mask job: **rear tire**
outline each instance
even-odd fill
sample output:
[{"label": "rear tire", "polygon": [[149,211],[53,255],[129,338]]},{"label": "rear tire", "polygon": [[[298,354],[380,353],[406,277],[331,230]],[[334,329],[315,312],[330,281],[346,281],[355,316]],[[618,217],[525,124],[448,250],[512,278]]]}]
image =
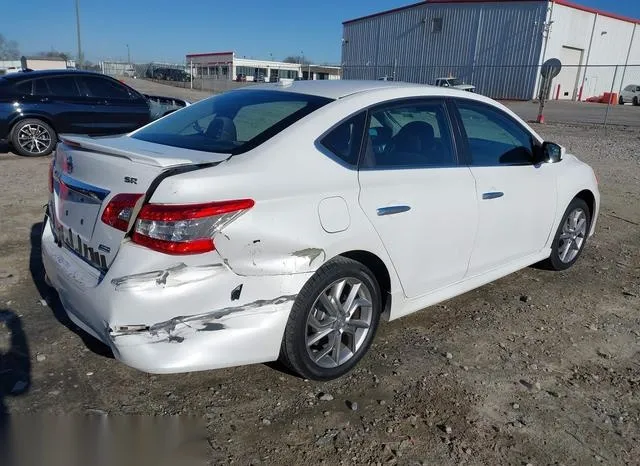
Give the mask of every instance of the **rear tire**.
[{"label": "rear tire", "polygon": [[54,150],[57,139],[57,135],[51,126],[47,123],[38,119],[25,119],[16,123],[12,130],[10,139],[14,150],[20,155],[30,157],[47,156]]},{"label": "rear tire", "polygon": [[290,314],[281,346],[280,361],[302,377],[313,380],[329,380],[338,378],[349,372],[362,358],[370,347],[379,323],[382,305],[380,288],[372,272],[362,264],[356,261],[342,257],[338,257],[323,265],[308,281],[297,296]]},{"label": "rear tire", "polygon": [[555,236],[553,242],[550,256],[544,264],[551,270],[560,271],[568,269],[577,261],[585,247],[590,229],[591,223],[591,212],[586,202],[579,198],[574,198],[567,208],[559,225]]}]

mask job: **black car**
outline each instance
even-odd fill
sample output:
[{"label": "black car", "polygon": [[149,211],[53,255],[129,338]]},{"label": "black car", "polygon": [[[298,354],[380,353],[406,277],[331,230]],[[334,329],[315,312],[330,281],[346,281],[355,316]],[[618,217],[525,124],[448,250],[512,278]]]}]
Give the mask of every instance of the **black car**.
[{"label": "black car", "polygon": [[117,80],[101,74],[74,70],[50,70],[46,71],[25,71],[10,74],[0,77],[0,140],[6,139],[20,155],[31,156],[49,155],[55,147],[58,133],[70,133],[96,135],[107,135],[127,133],[144,125],[154,119],[189,103],[171,98],[172,107],[163,104],[159,97],[151,99]]}]

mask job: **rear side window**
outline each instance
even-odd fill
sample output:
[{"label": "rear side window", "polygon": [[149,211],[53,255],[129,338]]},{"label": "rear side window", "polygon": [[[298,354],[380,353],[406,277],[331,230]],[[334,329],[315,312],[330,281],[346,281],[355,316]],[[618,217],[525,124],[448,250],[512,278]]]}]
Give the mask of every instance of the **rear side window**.
[{"label": "rear side window", "polygon": [[47,84],[47,80],[43,79],[38,79],[34,80],[34,95],[37,96],[46,96],[51,94],[51,93]]},{"label": "rear side window", "polygon": [[93,97],[119,99],[131,99],[128,89],[116,82],[109,79],[90,76],[86,76],[81,78],[86,90],[86,95]]},{"label": "rear side window", "polygon": [[362,141],[363,131],[366,120],[366,113],[362,113],[350,118],[337,126],[323,138],[320,142],[323,146],[338,158],[350,166],[356,166],[358,162],[358,157],[360,150]]},{"label": "rear side window", "polygon": [[28,80],[28,81],[24,81],[19,83],[15,85],[16,92],[20,95],[31,95],[32,93],[33,80]]},{"label": "rear side window", "polygon": [[314,111],[332,101],[327,98],[297,93],[276,91],[240,90],[225,93],[196,103],[157,121],[134,133],[131,137],[150,142],[199,151],[235,154],[243,153],[256,147]]},{"label": "rear side window", "polygon": [[57,77],[53,78],[48,78],[47,83],[52,95],[56,96],[65,97],[79,97],[80,93],[78,88],[74,77]]},{"label": "rear side window", "polygon": [[456,166],[457,162],[455,154],[454,145],[448,117],[444,101],[426,99],[422,101],[400,104],[396,103],[382,106],[370,112],[370,121],[368,129],[368,140],[361,167],[371,169],[447,167]]}]

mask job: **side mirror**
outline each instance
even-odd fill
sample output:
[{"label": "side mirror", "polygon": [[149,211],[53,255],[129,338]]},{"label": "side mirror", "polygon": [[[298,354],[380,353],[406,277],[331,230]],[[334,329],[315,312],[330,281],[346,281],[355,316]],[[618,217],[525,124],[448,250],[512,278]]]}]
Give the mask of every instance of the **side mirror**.
[{"label": "side mirror", "polygon": [[549,163],[556,163],[562,160],[564,156],[566,151],[564,147],[552,142],[545,141],[542,146],[541,154],[542,162]]}]

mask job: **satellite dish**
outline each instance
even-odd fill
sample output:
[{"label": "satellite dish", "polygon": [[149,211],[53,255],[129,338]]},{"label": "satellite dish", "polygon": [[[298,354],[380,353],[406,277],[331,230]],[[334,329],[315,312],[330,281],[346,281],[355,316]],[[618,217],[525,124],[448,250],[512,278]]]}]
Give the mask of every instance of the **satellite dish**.
[{"label": "satellite dish", "polygon": [[543,64],[541,68],[541,73],[542,77],[547,78],[553,78],[557,76],[561,71],[562,67],[560,60],[556,58],[547,59]]}]

